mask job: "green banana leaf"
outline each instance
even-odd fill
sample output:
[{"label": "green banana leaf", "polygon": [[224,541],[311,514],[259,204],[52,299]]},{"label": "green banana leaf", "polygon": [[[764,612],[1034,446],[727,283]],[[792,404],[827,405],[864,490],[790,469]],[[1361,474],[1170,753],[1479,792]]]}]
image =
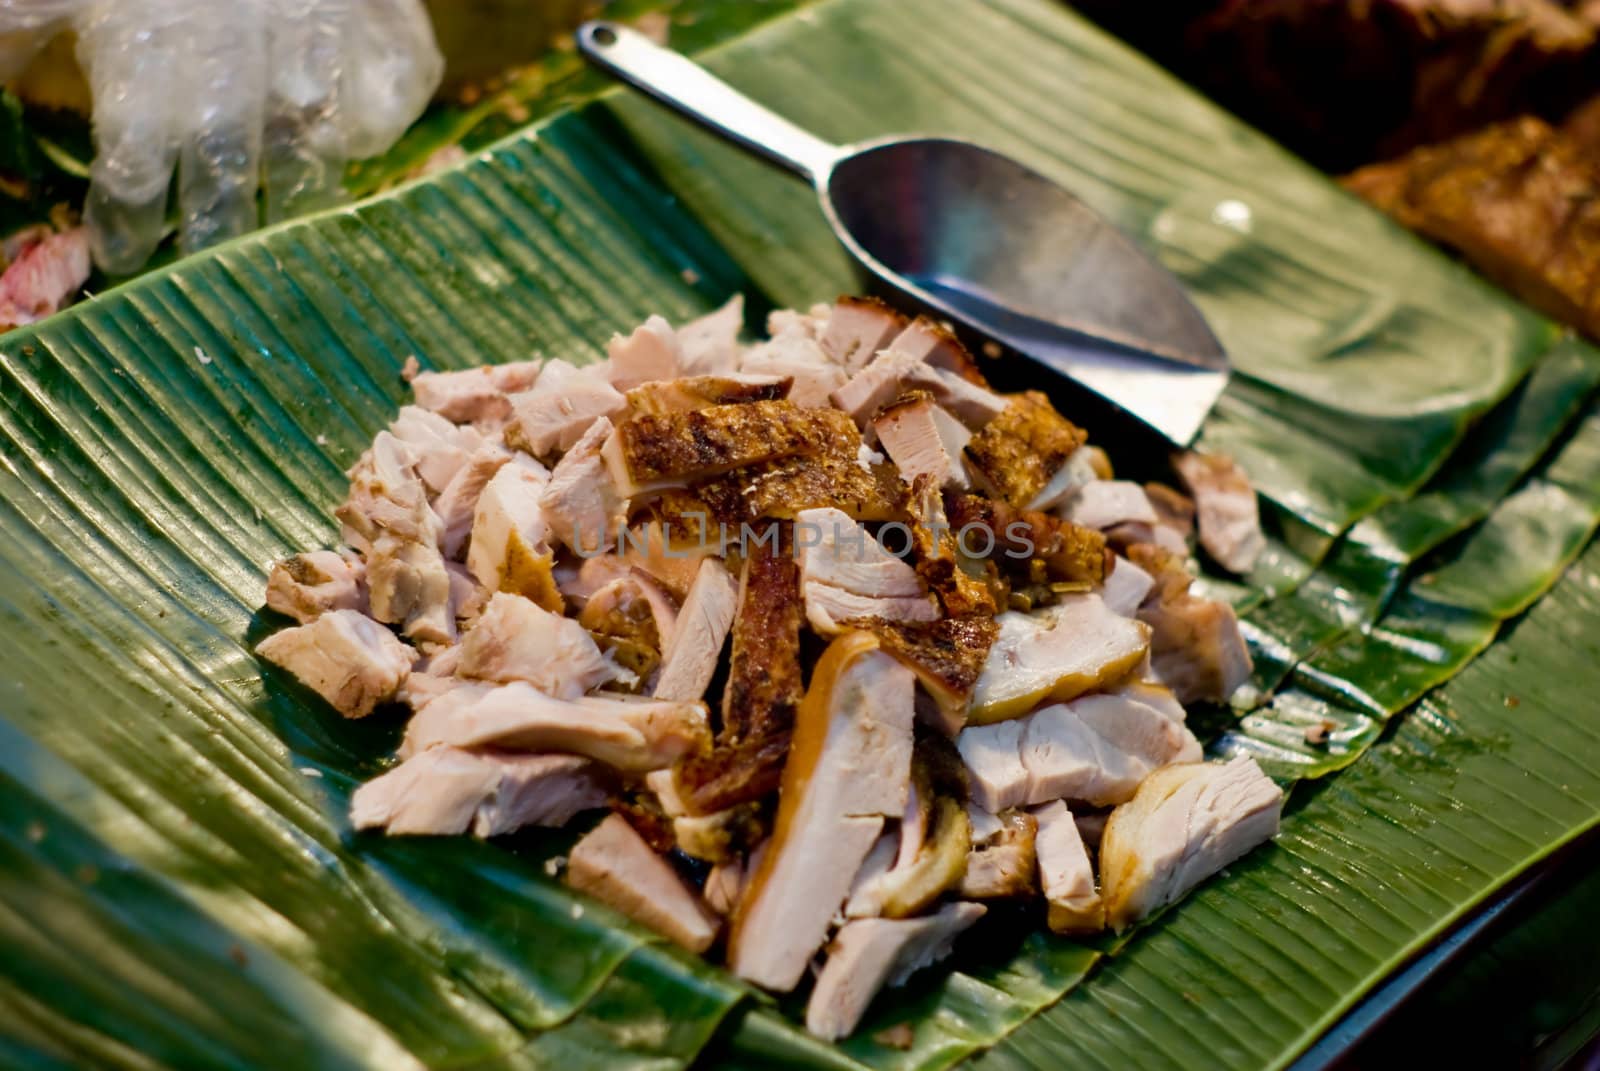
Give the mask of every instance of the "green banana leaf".
[{"label": "green banana leaf", "polygon": [[[877,1002],[864,1029],[843,1047],[813,1042],[777,1004],[554,883],[544,867],[573,834],[530,835],[495,844],[356,836],[344,819],[351,787],[380,768],[399,726],[343,722],[251,656],[265,563],[291,550],[331,543],[346,468],[404,397],[401,366],[458,367],[543,353],[586,361],[609,333],[654,312],[682,318],[743,289],[756,307],[821,299],[857,285],[805,190],[633,98],[616,94],[553,116],[467,164],[354,208],[271,231],[172,266],[0,342],[0,614],[11,629],[0,735],[0,1052],[31,1064],[283,1066],[282,1052],[311,1067],[682,1067],[697,1057],[764,1066],[936,1068],[990,1048],[989,1061],[1043,1062],[1189,1052],[1195,1038],[1225,1035],[1207,1060],[1269,1066],[1289,1058],[1379,977],[1520,866],[1593,822],[1590,778],[1569,772],[1581,750],[1510,732],[1503,691],[1488,708],[1461,682],[1406,715],[1364,763],[1299,789],[1282,843],[1244,861],[1129,943],[1088,947],[1038,933],[1036,919],[999,917],[963,944],[952,964]],[[1242,374],[1206,434],[1259,472],[1272,497],[1273,556],[1257,577],[1206,584],[1260,610],[1322,583],[1315,569],[1354,521],[1449,479],[1451,454],[1469,427],[1566,346],[1548,324],[1400,232],[1116,43],[1045,0],[827,0],[765,23],[707,56],[727,77],[832,138],[917,128],[969,134],[1033,160],[1148,241],[1191,286],[1238,359]],[[1580,429],[1522,489],[1554,488],[1540,500],[1511,498],[1458,545],[1442,538],[1402,595],[1369,589],[1386,613],[1369,632],[1341,633],[1291,677],[1305,702],[1364,714],[1334,728],[1352,759],[1395,708],[1458,671],[1578,548],[1578,524],[1539,505],[1586,509],[1587,439]],[[1549,740],[1584,734],[1570,644],[1595,607],[1581,571],[1458,682],[1505,671],[1502,652],[1553,637],[1506,677],[1544,667],[1520,709],[1556,725]],[[1472,604],[1473,578],[1497,544],[1545,555]],[[1527,440],[1553,441],[1586,385],[1528,416]],[[1438,845],[1422,851],[1391,818],[1400,799]],[[1515,473],[1456,523],[1459,531],[1516,480]],[[1507,469],[1525,471],[1541,449],[1527,445]],[[909,1050],[882,1031],[913,1024]],[[1529,775],[1558,791],[1518,794]]]}]

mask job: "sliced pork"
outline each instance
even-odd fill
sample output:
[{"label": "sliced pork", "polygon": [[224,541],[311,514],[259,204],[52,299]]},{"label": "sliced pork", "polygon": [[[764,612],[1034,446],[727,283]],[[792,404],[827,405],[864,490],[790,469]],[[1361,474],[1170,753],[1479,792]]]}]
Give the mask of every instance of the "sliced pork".
[{"label": "sliced pork", "polygon": [[1028,896],[1038,891],[1036,840],[1038,821],[1034,816],[1022,811],[1008,811],[999,817],[969,806],[969,816],[978,811],[993,827],[980,835],[977,823],[973,822],[973,846],[967,859],[965,872],[957,891],[962,898],[979,900]]},{"label": "sliced pork", "polygon": [[593,761],[573,755],[523,755],[501,752],[479,752],[443,747],[423,751],[357,789],[351,800],[351,821],[356,830],[382,828],[391,834],[452,835],[470,831],[478,837],[496,836],[530,825],[561,827],[583,810],[605,806],[608,790]]},{"label": "sliced pork", "polygon": [[849,414],[861,428],[868,426],[885,406],[909,391],[923,390],[970,428],[980,428],[1005,410],[1007,403],[1000,395],[968,381],[956,373],[932,365],[915,353],[903,353],[891,348],[883,352],[830,394],[832,404]]},{"label": "sliced pork", "polygon": [[578,368],[564,361],[551,360],[530,389],[511,395],[512,419],[507,428],[507,443],[541,458],[568,449],[581,438],[597,417],[620,419],[627,407],[625,398],[610,382],[607,365],[597,364]]},{"label": "sliced pork", "polygon": [[820,337],[821,346],[831,360],[850,374],[858,372],[906,328],[907,321],[904,316],[876,298],[847,296],[839,299],[831,309]]},{"label": "sliced pork", "polygon": [[826,508],[801,511],[795,518],[796,548],[800,558],[801,582],[808,619],[813,629],[823,635],[835,635],[846,629],[845,621],[873,618],[896,622],[932,622],[940,616],[937,604],[911,565],[887,552],[871,534],[838,509]]},{"label": "sliced pork", "polygon": [[648,382],[629,390],[625,396],[630,413],[653,415],[692,411],[721,405],[784,400],[788,395],[793,383],[789,377],[743,373],[728,373],[720,375],[707,375]]},{"label": "sliced pork", "polygon": [[718,309],[680,326],[676,332],[679,368],[684,376],[721,376],[735,371],[738,365],[740,350],[738,337],[743,324],[744,308],[743,295],[736,294]]},{"label": "sliced pork", "polygon": [[1096,888],[1093,869],[1085,846],[1073,816],[1060,800],[1033,809],[1032,813],[1037,822],[1035,845],[1041,887],[1047,903],[1047,922],[1052,931],[1065,934],[1093,933],[1105,928],[1105,904]]},{"label": "sliced pork", "polygon": [[628,683],[630,675],[603,655],[592,637],[578,621],[546,610],[523,596],[502,592],[494,594],[472,629],[461,639],[457,676],[497,683],[523,681],[556,698],[575,698],[610,682]]},{"label": "sliced pork", "polygon": [[1104,530],[1125,524],[1158,525],[1159,518],[1143,486],[1131,481],[1097,480],[1084,485],[1060,507],[1061,515],[1075,523],[1091,528]]},{"label": "sliced pork", "polygon": [[740,372],[786,378],[792,381],[788,396],[795,405],[809,409],[827,407],[831,394],[846,383],[847,374],[844,368],[830,360],[817,341],[803,334],[790,332],[778,335],[745,351],[740,362]]},{"label": "sliced pork", "polygon": [[871,634],[856,632],[837,638],[820,657],[796,720],[794,743],[784,769],[773,838],[742,899],[729,940],[729,966],[742,978],[778,992],[793,989],[826,936],[830,920],[843,904],[855,875],[889,817],[900,817],[907,806],[911,758],[914,682],[910,672],[881,652]]},{"label": "sliced pork", "polygon": [[1133,799],[1114,810],[1106,826],[1100,850],[1100,863],[1109,923],[1118,932],[1176,900],[1210,876],[1277,834],[1284,793],[1247,755],[1226,761],[1168,766],[1147,778]]},{"label": "sliced pork", "polygon": [[1061,416],[1041,392],[1030,391],[1010,397],[1004,410],[981,427],[965,447],[965,458],[974,479],[993,499],[1019,509],[1025,508],[1044,490],[1058,470],[1062,468],[1086,440],[1086,433]]},{"label": "sliced pork", "polygon": [[305,625],[322,614],[335,610],[366,611],[365,563],[357,556],[322,550],[293,555],[274,564],[269,574],[266,592],[266,606]]},{"label": "sliced pork", "polygon": [[591,896],[694,953],[704,952],[715,939],[720,923],[666,861],[649,846],[620,814],[611,814],[575,845],[569,857],[565,879],[568,885]]},{"label": "sliced pork", "polygon": [[420,372],[409,378],[416,404],[456,424],[472,424],[483,430],[498,429],[510,419],[512,410],[509,395],[529,389],[537,379],[544,362],[535,360],[446,372]]},{"label": "sliced pork", "polygon": [[980,904],[959,902],[947,904],[932,915],[911,919],[861,919],[847,923],[829,945],[827,958],[806,1007],[806,1027],[813,1034],[825,1040],[838,1040],[854,1030],[876,993],[885,986],[898,986],[917,971],[949,955],[956,938],[985,914],[985,908]]},{"label": "sliced pork", "polygon": [[454,689],[428,703],[410,722],[401,752],[407,758],[433,747],[494,748],[533,752],[557,752],[587,756],[622,771],[637,774],[664,768],[709,743],[705,706],[695,703],[675,703],[626,697],[588,696],[565,700],[546,695],[523,682],[500,685],[483,684]]},{"label": "sliced pork", "polygon": [[997,618],[1000,630],[972,696],[969,720],[976,724],[1017,717],[1047,698],[1066,701],[1127,675],[1143,660],[1150,647],[1151,630],[1140,622],[1120,616],[1109,609],[1097,594],[1065,595],[1059,603],[1030,614],[1007,612]]},{"label": "sliced pork", "polygon": [[541,464],[524,454],[501,466],[479,494],[475,509],[466,564],[479,583],[490,590],[524,594],[545,608],[558,611],[564,606],[553,575],[554,555],[549,543],[550,531],[540,503],[550,475]]},{"label": "sliced pork", "polygon": [[738,583],[718,560],[706,560],[701,562],[678,617],[678,625],[662,655],[661,669],[653,691],[655,698],[670,700],[701,700],[714,675],[721,652],[733,622],[738,601]]},{"label": "sliced pork", "polygon": [[626,517],[626,500],[617,491],[601,452],[602,447],[614,430],[610,419],[599,417],[554,467],[541,493],[539,507],[552,534],[569,548],[583,556],[592,556],[609,550],[615,545],[617,534]]},{"label": "sliced pork", "polygon": [[645,382],[672,379],[680,374],[681,350],[677,335],[665,319],[653,314],[627,336],[613,335],[607,345],[608,361],[606,372],[611,383],[618,391],[627,391]]},{"label": "sliced pork", "polygon": [[1233,608],[1225,602],[1200,598],[1189,592],[1190,579],[1179,558],[1153,545],[1137,544],[1129,549],[1130,558],[1155,579],[1155,588],[1139,611],[1139,619],[1151,629],[1150,655],[1155,674],[1174,691],[1181,702],[1226,702],[1250,677],[1254,665]]},{"label": "sliced pork", "polygon": [[928,392],[912,392],[885,406],[871,423],[878,440],[908,482],[926,474],[939,488],[947,490],[967,490],[970,486],[963,459],[963,452],[973,434],[954,417],[939,407]]},{"label": "sliced pork", "polygon": [[1232,459],[1219,455],[1208,455],[1190,452],[1177,455],[1172,462],[1193,498],[1198,524],[1200,543],[1216,562],[1235,574],[1248,573],[1265,547],[1265,539],[1261,527],[1257,497],[1245,474]]},{"label": "sliced pork", "polygon": [[290,672],[347,717],[358,718],[368,715],[376,705],[393,697],[406,678],[418,655],[381,625],[354,609],[327,611],[308,624],[284,629],[264,639],[256,648],[256,654]]}]

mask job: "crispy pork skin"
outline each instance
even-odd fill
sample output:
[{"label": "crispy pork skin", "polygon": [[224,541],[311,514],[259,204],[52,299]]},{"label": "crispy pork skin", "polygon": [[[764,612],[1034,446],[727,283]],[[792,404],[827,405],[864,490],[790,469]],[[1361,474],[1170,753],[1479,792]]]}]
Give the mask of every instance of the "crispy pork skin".
[{"label": "crispy pork skin", "polygon": [[1060,602],[1030,614],[1008,612],[998,616],[999,632],[973,693],[968,722],[979,724],[1020,716],[1048,697],[1066,701],[1127,675],[1142,661],[1150,647],[1150,628],[1112,612],[1097,594],[1065,595]]},{"label": "crispy pork skin", "polygon": [[1189,452],[1174,457],[1174,465],[1193,498],[1198,524],[1200,543],[1216,562],[1234,574],[1243,574],[1250,570],[1265,547],[1256,494],[1243,471],[1229,458],[1219,455],[1207,455]]},{"label": "crispy pork skin", "polygon": [[701,700],[711,681],[734,618],[738,602],[738,583],[719,560],[707,559],[701,562],[678,616],[676,629],[662,654],[661,669],[653,691],[655,698],[670,700]]},{"label": "crispy pork skin", "polygon": [[1085,442],[1087,434],[1060,415],[1041,392],[1030,391],[1009,397],[1004,411],[984,425],[965,446],[965,459],[975,481],[995,499],[1018,509],[1026,508]]},{"label": "crispy pork skin", "polygon": [[820,658],[796,719],[793,744],[784,767],[773,839],[740,902],[729,941],[729,964],[736,974],[765,988],[786,992],[794,987],[825,938],[830,920],[844,903],[853,879],[888,817],[901,817],[908,802],[915,683],[911,673],[881,651],[872,635],[856,631],[834,640]]},{"label": "crispy pork skin", "polygon": [[947,904],[932,915],[908,919],[861,919],[848,922],[829,945],[828,956],[806,1007],[806,1028],[814,1035],[830,1042],[846,1036],[853,1031],[880,988],[902,984],[910,975],[948,955],[956,938],[986,913],[982,904],[958,902]]},{"label": "crispy pork skin", "polygon": [[301,624],[307,624],[322,614],[334,610],[365,611],[367,604],[364,562],[358,557],[327,550],[320,550],[293,555],[274,564],[269,574],[265,600],[268,608],[294,618]]},{"label": "crispy pork skin", "polygon": [[1063,802],[1058,800],[1032,809],[1037,825],[1035,844],[1040,882],[1047,904],[1047,921],[1052,931],[1065,934],[1097,932],[1105,927],[1105,904],[1096,888],[1094,874],[1087,851],[1073,816]]},{"label": "crispy pork skin", "polygon": [[648,382],[626,391],[629,414],[658,415],[699,410],[719,405],[785,400],[793,383],[789,377],[730,372],[720,375],[707,375]]},{"label": "crispy pork skin", "polygon": [[568,885],[591,896],[695,953],[704,952],[716,937],[720,922],[663,858],[654,852],[621,815],[611,814],[572,848],[565,877]]},{"label": "crispy pork skin", "polygon": [[1237,756],[1227,762],[1177,764],[1157,771],[1146,779],[1133,799],[1114,810],[1105,828],[1099,855],[1109,924],[1119,931],[1184,896],[1191,888],[1277,834],[1283,794],[1249,756]]},{"label": "crispy pork skin", "polygon": [[377,704],[393,697],[408,675],[417,655],[385,628],[357,610],[341,609],[324,613],[310,623],[281,630],[261,642],[255,650],[262,658],[282,667],[320,695],[346,717],[357,718],[367,716]]},{"label": "crispy pork skin", "polygon": [[560,827],[582,810],[605,806],[608,791],[592,760],[570,755],[525,755],[492,751],[482,752],[443,747],[423,751],[357,789],[351,800],[351,824],[357,829],[385,828],[390,834],[452,835],[471,831],[479,837],[496,836],[530,825]]}]

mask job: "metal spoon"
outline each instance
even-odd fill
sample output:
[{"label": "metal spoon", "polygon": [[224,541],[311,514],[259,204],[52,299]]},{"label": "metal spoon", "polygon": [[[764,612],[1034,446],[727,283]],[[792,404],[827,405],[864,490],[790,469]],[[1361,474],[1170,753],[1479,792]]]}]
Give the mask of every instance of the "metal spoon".
[{"label": "metal spoon", "polygon": [[894,136],[839,147],[821,140],[737,92],[679,53],[658,46],[637,32],[611,22],[590,21],[579,28],[577,42],[587,58],[694,120],[811,181],[838,239],[883,286],[939,316],[965,324],[1089,388],[1182,446],[1189,445],[1228,379],[1229,360],[1202,316],[1172,275],[1068,191],[1008,157],[960,139]]}]

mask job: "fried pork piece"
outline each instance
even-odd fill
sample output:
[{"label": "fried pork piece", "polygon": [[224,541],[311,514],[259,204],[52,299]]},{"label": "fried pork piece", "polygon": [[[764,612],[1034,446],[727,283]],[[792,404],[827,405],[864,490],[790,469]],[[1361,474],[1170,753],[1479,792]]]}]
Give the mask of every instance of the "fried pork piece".
[{"label": "fried pork piece", "polygon": [[742,356],[739,367],[742,373],[790,378],[792,382],[788,397],[795,405],[806,408],[828,407],[830,394],[845,383],[847,375],[842,367],[831,360],[813,337],[793,331],[786,331],[747,349]]},{"label": "fried pork piece", "polygon": [[800,630],[803,614],[798,568],[791,551],[792,544],[780,526],[774,539],[751,543],[741,574],[728,681],[723,692],[722,725],[710,754],[690,756],[677,769],[680,791],[692,813],[707,814],[768,796],[778,785],[789,751],[796,712],[805,691],[799,657]]},{"label": "fried pork piece", "polygon": [[358,788],[351,798],[351,823],[357,830],[384,828],[389,834],[454,835],[470,831],[478,837],[496,836],[530,825],[561,827],[582,810],[605,806],[608,790],[593,761],[572,755],[531,755],[441,747],[424,751]]},{"label": "fried pork piece", "polygon": [[1113,613],[1096,594],[1065,595],[1059,603],[1030,614],[1008,612],[998,616],[999,632],[973,693],[968,722],[978,724],[1016,718],[1047,698],[1066,701],[1125,676],[1142,661],[1150,647],[1151,628]]},{"label": "fried pork piece", "polygon": [[[904,918],[919,914],[941,896],[961,882],[972,841],[970,824],[963,804],[953,796],[939,791],[925,778],[918,778],[915,765],[908,804],[898,830],[882,834],[856,875],[843,911],[847,918],[885,917]],[[959,759],[952,760],[959,772]]]},{"label": "fried pork piece", "polygon": [[512,410],[509,395],[530,389],[537,379],[544,361],[533,360],[447,372],[419,372],[410,378],[416,405],[456,424],[472,424],[484,430],[498,429],[510,419]]},{"label": "fried pork piece", "polygon": [[[847,422],[845,431],[816,452],[740,469],[725,476],[697,484],[680,506],[686,510],[702,513],[712,521],[726,523],[736,535],[739,523],[752,524],[763,518],[791,520],[802,510],[825,507],[836,508],[857,521],[892,521],[904,516],[905,488],[893,464],[863,462],[858,432]],[[699,523],[684,515],[689,524]]]},{"label": "fried pork piece", "polygon": [[1084,844],[1072,814],[1062,802],[1058,800],[1032,809],[1037,824],[1035,844],[1041,886],[1047,903],[1047,923],[1053,932],[1066,934],[1095,933],[1105,928],[1105,904],[1096,889],[1093,870]]},{"label": "fried pork piece", "polygon": [[1200,543],[1216,562],[1235,574],[1248,573],[1265,547],[1256,495],[1245,473],[1228,457],[1187,452],[1174,457],[1173,463],[1193,498],[1198,521]]},{"label": "fried pork piece", "polygon": [[1004,411],[983,426],[965,447],[965,458],[975,481],[993,498],[1019,509],[1027,507],[1085,442],[1087,434],[1060,415],[1041,392],[1029,391],[1010,397]]},{"label": "fried pork piece", "polygon": [[388,630],[356,610],[342,609],[326,612],[308,624],[287,628],[268,637],[257,646],[256,654],[290,672],[348,718],[366,717],[378,704],[392,698],[406,679],[417,653],[394,637]]},{"label": "fried pork piece", "polygon": [[608,362],[606,369],[611,385],[620,391],[626,391],[650,381],[669,380],[680,375],[681,353],[677,335],[665,319],[653,314],[627,336],[614,334],[607,343]]},{"label": "fried pork piece", "polygon": [[738,336],[743,324],[743,294],[735,294],[721,308],[677,327],[678,360],[682,376],[715,377],[733,373],[738,366],[740,351]]},{"label": "fried pork piece", "polygon": [[898,622],[932,622],[939,617],[939,608],[912,567],[883,548],[871,534],[838,509],[826,508],[800,511],[795,518],[795,541],[800,563],[802,589],[808,621],[819,634],[833,636],[847,629],[841,622],[858,618],[875,618]]},{"label": "fried pork piece", "polygon": [[437,746],[581,754],[628,773],[640,774],[670,766],[675,760],[706,746],[709,736],[705,707],[697,703],[677,703],[621,696],[583,696],[565,701],[545,694],[522,681],[501,685],[477,684],[455,688],[429,702],[410,722],[399,754],[406,758]]},{"label": "fried pork piece", "polygon": [[904,316],[880,300],[870,297],[843,296],[838,299],[829,311],[819,341],[829,358],[852,375],[862,368],[903,331],[908,322]]},{"label": "fried pork piece", "polygon": [[1600,335],[1600,167],[1571,136],[1530,115],[1489,126],[1442,143],[1421,147],[1397,159],[1364,167],[1343,179],[1344,185],[1408,227],[1457,251],[1479,270],[1541,310],[1596,338]]},{"label": "fried pork piece", "polygon": [[626,687],[630,690],[643,687],[658,668],[667,645],[674,637],[678,617],[677,604],[659,583],[641,570],[630,569],[627,574],[612,580],[587,598],[577,618],[578,623],[592,635],[609,660],[637,679]]},{"label": "fried pork piece", "polygon": [[[808,310],[786,309],[773,309],[766,318],[767,336],[772,337],[788,334],[796,334],[820,342],[832,313],[832,307],[824,303],[815,303]],[[835,360],[830,353],[829,360]]]},{"label": "fried pork piece", "polygon": [[630,414],[659,415],[693,411],[721,405],[784,400],[788,395],[793,382],[791,377],[732,372],[719,375],[708,375],[647,382],[626,392],[626,398]]},{"label": "fried pork piece", "polygon": [[623,534],[618,550],[618,557],[629,567],[638,569],[655,579],[678,601],[685,599],[702,562],[719,550],[718,545],[708,539],[691,538],[686,542],[677,540],[659,521],[628,528]]},{"label": "fried pork piece", "polygon": [[678,617],[678,626],[663,651],[661,669],[653,691],[655,698],[671,700],[697,700],[703,698],[713,676],[736,612],[739,584],[722,564],[713,558],[701,562]]},{"label": "fried pork piece", "polygon": [[457,676],[497,683],[524,681],[555,698],[574,698],[610,682],[628,683],[630,675],[605,657],[580,622],[548,611],[523,596],[501,592],[494,595],[474,626],[462,637]]},{"label": "fried pork piece", "polygon": [[351,488],[344,503],[335,512],[345,527],[347,538],[366,552],[370,612],[379,622],[401,624],[406,635],[422,641],[447,643],[453,641],[457,632],[450,602],[450,581],[439,546],[443,526],[429,505],[426,488],[416,469],[416,451],[387,431],[381,432],[351,470]]},{"label": "fried pork piece", "polygon": [[439,415],[417,406],[403,406],[387,430],[411,448],[415,469],[430,494],[437,494],[446,486],[469,457],[488,440],[470,425],[457,426]]},{"label": "fried pork piece", "polygon": [[924,391],[916,391],[903,396],[882,409],[871,424],[878,440],[908,483],[921,475],[927,475],[943,490],[967,490],[970,486],[963,460],[963,451],[973,434],[956,419],[936,404],[931,395]]},{"label": "fried pork piece", "polygon": [[358,557],[327,550],[320,550],[293,555],[274,564],[269,574],[265,599],[268,608],[294,618],[301,624],[307,624],[322,614],[334,610],[365,611],[367,604],[364,562]]},{"label": "fried pork piece", "polygon": [[662,857],[654,852],[621,815],[611,814],[574,846],[567,865],[566,882],[572,887],[586,893],[693,952],[703,953],[715,939],[720,923]]},{"label": "fried pork piece", "polygon": [[1161,548],[1146,544],[1136,544],[1129,548],[1129,559],[1155,578],[1155,588],[1139,611],[1138,618],[1151,628],[1150,653],[1155,674],[1186,704],[1201,701],[1225,702],[1252,674],[1252,661],[1233,608],[1223,601],[1198,598],[1188,591],[1191,580],[1180,559]]},{"label": "fried pork piece", "polygon": [[553,575],[554,554],[549,545],[549,527],[540,504],[550,473],[527,455],[517,455],[499,468],[480,493],[476,504],[466,565],[479,582],[491,592],[502,591],[525,595],[546,609],[560,612],[564,605]]},{"label": "fried pork piece", "polygon": [[626,410],[626,399],[610,383],[607,364],[597,364],[578,368],[564,361],[552,359],[543,369],[538,379],[530,389],[511,395],[512,418],[506,429],[506,443],[537,456],[547,456],[554,452],[567,450],[579,440],[597,418],[621,419]]},{"label": "fried pork piece", "polygon": [[1117,932],[1184,896],[1193,887],[1277,834],[1283,794],[1249,756],[1238,756],[1226,762],[1180,764],[1167,767],[1147,777],[1134,798],[1113,811],[1105,829],[1100,852],[1101,875],[1109,923]]},{"label": "fried pork piece", "polygon": [[819,659],[795,722],[793,746],[783,770],[774,835],[741,900],[729,941],[729,965],[736,975],[766,988],[786,993],[794,987],[825,938],[830,921],[843,904],[855,876],[882,829],[886,817],[900,817],[907,807],[912,749],[914,681],[909,671],[878,650],[875,637],[858,631],[835,639]]},{"label": "fried pork piece", "polygon": [[[973,831],[973,846],[967,857],[966,870],[957,891],[962,898],[978,900],[1030,896],[1038,891],[1036,846],[1037,818],[1023,811],[1011,810],[997,816],[970,804],[968,812]],[[978,823],[981,818],[986,825],[981,834]]]},{"label": "fried pork piece", "polygon": [[1106,581],[1110,559],[1105,536],[1091,528],[1038,511],[1014,509],[1002,502],[975,495],[946,495],[945,506],[949,522],[957,533],[967,530],[967,544],[977,549],[993,541],[989,559],[1005,567],[1008,572],[1021,573],[1034,561],[1042,563],[1048,581],[1099,584]]},{"label": "fried pork piece", "polygon": [[947,904],[931,915],[910,920],[864,919],[848,922],[829,945],[828,956],[806,1007],[806,1027],[810,1033],[829,1042],[843,1038],[853,1031],[875,995],[884,986],[899,986],[917,971],[949,955],[956,938],[987,911],[979,904],[959,902]]},{"label": "fried pork piece", "polygon": [[962,552],[956,529],[951,524],[938,486],[929,477],[920,477],[913,482],[908,502],[912,544],[916,559],[915,569],[935,593],[948,617],[993,616],[997,608],[995,595],[990,586],[987,563],[968,559]]},{"label": "fried pork piece", "polygon": [[513,455],[497,443],[486,442],[471,454],[433,501],[433,508],[442,523],[441,550],[447,560],[459,560],[470,534],[479,497],[491,479]]},{"label": "fried pork piece", "polygon": [[1135,482],[1115,480],[1096,480],[1085,485],[1063,502],[1058,511],[1061,516],[1083,526],[1106,531],[1124,523],[1153,526],[1159,524],[1160,520],[1144,488]]},{"label": "fried pork piece", "polygon": [[1100,593],[1108,608],[1123,617],[1135,617],[1144,601],[1154,587],[1154,577],[1124,557],[1115,556],[1113,566],[1105,576],[1104,587]]},{"label": "fried pork piece", "polygon": [[960,618],[943,618],[927,623],[898,622],[873,619],[851,621],[852,626],[872,631],[878,638],[882,650],[909,668],[938,707],[941,715],[938,722],[950,733],[957,731],[964,722],[970,697],[986,661],[989,650],[999,633],[999,627],[991,616],[974,615]]},{"label": "fried pork piece", "polygon": [[539,506],[551,533],[564,544],[581,555],[591,556],[611,549],[626,515],[626,500],[617,491],[601,453],[602,447],[613,432],[612,421],[601,416],[556,464],[541,493]]},{"label": "fried pork piece", "polygon": [[649,491],[710,478],[749,465],[819,452],[850,425],[847,417],[833,410],[803,410],[788,400],[707,407],[702,410],[655,415],[639,415],[619,426],[604,450],[618,492],[630,497]]},{"label": "fried pork piece", "polygon": [[1054,510],[1077,492],[1082,487],[1098,479],[1110,478],[1097,470],[1097,459],[1104,456],[1102,451],[1095,447],[1084,445],[1073,451],[1028,503],[1027,509],[1041,511]]},{"label": "fried pork piece", "polygon": [[904,353],[891,348],[883,351],[829,396],[833,404],[850,415],[861,428],[868,426],[883,407],[909,391],[923,390],[970,428],[980,428],[1006,409],[1006,400],[986,387],[966,380],[961,375],[930,364],[916,353]]},{"label": "fried pork piece", "polygon": [[889,343],[888,349],[920,357],[931,366],[955,373],[969,382],[986,389],[988,385],[969,352],[949,328],[924,316],[919,316]]}]

